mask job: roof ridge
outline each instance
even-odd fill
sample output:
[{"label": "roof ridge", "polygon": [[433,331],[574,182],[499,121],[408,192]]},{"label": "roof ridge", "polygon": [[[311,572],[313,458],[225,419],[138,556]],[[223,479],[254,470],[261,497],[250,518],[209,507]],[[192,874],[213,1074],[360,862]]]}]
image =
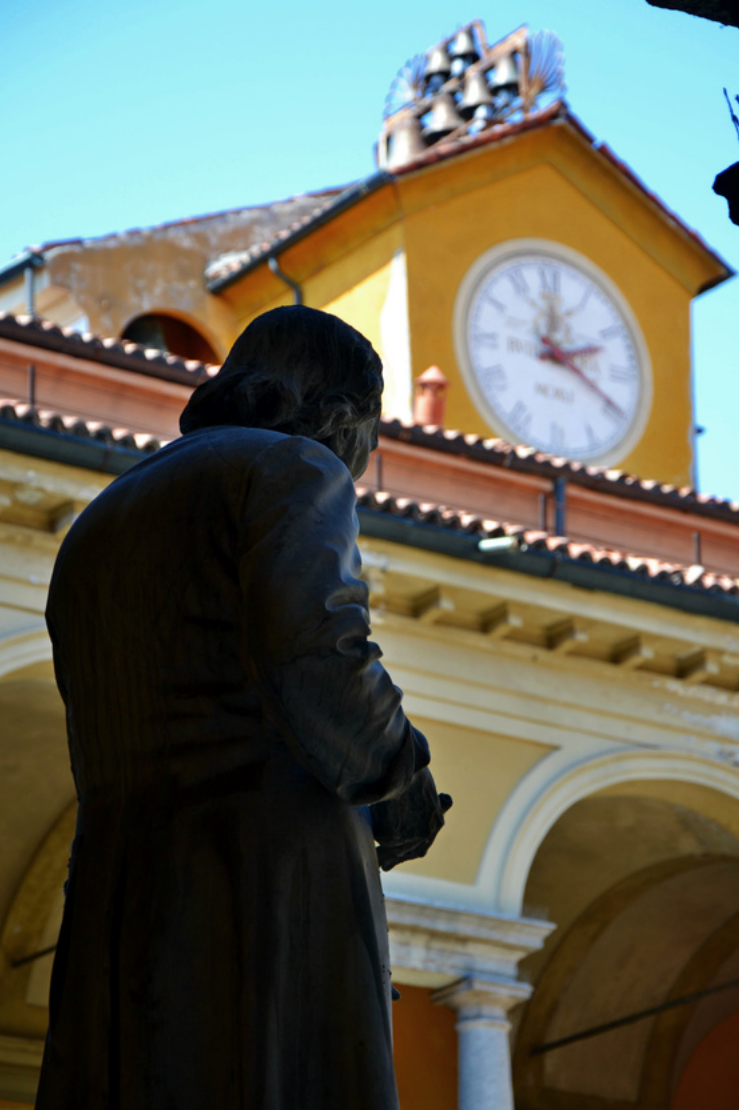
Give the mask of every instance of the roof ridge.
[{"label": "roof ridge", "polygon": [[[278,204],[284,204],[313,196],[317,197],[334,195],[342,191],[343,186],[331,186],[314,192],[309,191],[255,204],[237,206],[196,215],[161,221],[157,223],[131,227],[123,230],[107,232],[100,235],[80,236],[48,241],[25,249],[28,251],[39,254],[65,246],[98,242],[108,239],[116,239],[140,233],[153,232],[173,227],[185,226],[245,212],[271,208]],[[17,253],[22,256],[23,251]]]}]

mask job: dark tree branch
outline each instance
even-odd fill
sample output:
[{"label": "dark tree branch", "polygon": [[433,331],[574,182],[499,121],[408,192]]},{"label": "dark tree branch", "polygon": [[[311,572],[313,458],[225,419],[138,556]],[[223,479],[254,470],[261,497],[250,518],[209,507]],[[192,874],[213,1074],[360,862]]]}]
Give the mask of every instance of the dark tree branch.
[{"label": "dark tree branch", "polygon": [[713,20],[722,24],[739,27],[739,4],[734,0],[647,0],[653,6],[682,11],[698,17]]},{"label": "dark tree branch", "polygon": [[[729,95],[725,87],[723,91],[729,110],[731,118],[737,132],[737,136],[739,139],[739,119],[733,109]],[[735,98],[739,105],[739,97],[735,97]]]}]

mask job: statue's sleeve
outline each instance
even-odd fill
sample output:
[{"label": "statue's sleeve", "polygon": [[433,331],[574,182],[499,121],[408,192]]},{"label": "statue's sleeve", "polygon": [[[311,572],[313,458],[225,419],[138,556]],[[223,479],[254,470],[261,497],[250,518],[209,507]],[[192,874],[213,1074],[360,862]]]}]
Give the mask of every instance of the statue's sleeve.
[{"label": "statue's sleeve", "polygon": [[367,804],[399,795],[430,759],[425,738],[410,725],[401,708],[401,694],[380,662],[380,648],[369,640],[368,590],[357,576],[359,565],[355,490],[348,469],[328,448],[301,437],[286,437],[261,451],[245,482],[241,512],[239,571],[244,610],[244,658],[260,693],[266,715],[277,728],[296,759],[332,791],[351,804]]}]

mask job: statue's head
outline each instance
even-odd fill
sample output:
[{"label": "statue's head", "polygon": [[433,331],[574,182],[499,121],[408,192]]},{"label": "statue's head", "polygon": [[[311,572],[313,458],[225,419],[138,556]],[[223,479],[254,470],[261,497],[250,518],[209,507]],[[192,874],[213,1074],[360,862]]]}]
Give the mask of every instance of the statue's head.
[{"label": "statue's head", "polygon": [[327,445],[346,463],[355,478],[363,472],[376,441],[383,384],[381,360],[366,337],[334,315],[302,306],[276,308],[254,319],[235,342],[219,373],[196,389],[180,417],[180,427],[183,434],[215,425],[234,425],[268,429],[311,438]]}]

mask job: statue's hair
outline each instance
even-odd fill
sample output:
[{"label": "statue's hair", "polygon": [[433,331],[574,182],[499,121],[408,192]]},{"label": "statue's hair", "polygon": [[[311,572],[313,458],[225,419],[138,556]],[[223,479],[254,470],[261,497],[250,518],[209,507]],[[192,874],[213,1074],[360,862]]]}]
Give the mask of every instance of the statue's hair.
[{"label": "statue's hair", "polygon": [[254,319],[237,339],[218,374],[195,389],[179,420],[182,433],[217,425],[235,425],[269,429],[326,441],[341,427],[354,427],[379,410],[383,384],[381,360],[366,337],[334,315],[302,306],[285,306],[270,311]]}]

